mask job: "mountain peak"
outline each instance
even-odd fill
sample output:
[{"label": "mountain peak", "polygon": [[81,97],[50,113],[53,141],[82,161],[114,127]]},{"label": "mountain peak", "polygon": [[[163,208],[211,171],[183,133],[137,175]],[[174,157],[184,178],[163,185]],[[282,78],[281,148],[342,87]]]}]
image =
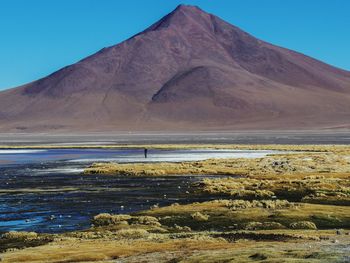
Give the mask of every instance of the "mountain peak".
[{"label": "mountain peak", "polygon": [[205,13],[205,11],[204,11],[197,6],[191,5],[181,4],[179,5],[175,8],[173,12],[179,11],[192,12],[201,12]]},{"label": "mountain peak", "polygon": [[203,23],[208,24],[208,20],[210,20],[210,14],[204,11],[197,6],[190,5],[180,4],[174,10],[152,25],[147,29],[144,32],[154,31],[170,27],[171,26],[180,27],[185,26],[196,23],[202,24]]}]

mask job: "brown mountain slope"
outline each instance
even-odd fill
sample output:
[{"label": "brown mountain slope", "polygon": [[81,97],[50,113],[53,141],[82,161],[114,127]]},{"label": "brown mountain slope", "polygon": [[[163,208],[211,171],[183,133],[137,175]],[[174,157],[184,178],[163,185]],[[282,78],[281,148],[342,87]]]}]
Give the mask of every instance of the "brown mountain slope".
[{"label": "brown mountain slope", "polygon": [[272,45],[263,41],[259,40],[213,15],[207,13],[196,7],[180,5],[171,13],[144,31],[115,46],[105,48],[93,55],[73,65],[64,68],[44,78],[26,85],[0,93],[0,131],[44,131],[48,130],[77,131],[147,130],[189,130],[238,129],[301,129],[350,127],[350,72],[341,70],[296,52]]}]

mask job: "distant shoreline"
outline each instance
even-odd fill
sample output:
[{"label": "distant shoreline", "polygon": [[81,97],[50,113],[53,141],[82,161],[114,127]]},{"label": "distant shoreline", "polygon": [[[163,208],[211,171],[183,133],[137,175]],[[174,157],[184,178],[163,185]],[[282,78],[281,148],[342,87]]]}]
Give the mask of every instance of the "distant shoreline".
[{"label": "distant shoreline", "polygon": [[62,147],[72,146],[91,147],[91,148],[102,145],[136,145],[171,144],[219,144],[223,145],[228,144],[279,144],[298,145],[311,144],[315,145],[332,144],[350,144],[350,131],[251,131],[219,132],[205,132],[201,131],[195,132],[142,132],[91,133],[59,133],[55,134],[41,133],[0,133],[0,145],[9,147],[18,146],[38,146],[43,145],[47,146]]}]

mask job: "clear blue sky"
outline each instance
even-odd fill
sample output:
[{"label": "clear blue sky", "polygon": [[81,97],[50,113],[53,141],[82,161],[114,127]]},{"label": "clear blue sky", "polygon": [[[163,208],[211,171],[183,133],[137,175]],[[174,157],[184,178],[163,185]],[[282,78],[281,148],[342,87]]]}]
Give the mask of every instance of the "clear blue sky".
[{"label": "clear blue sky", "polygon": [[62,67],[75,62],[93,53],[106,46],[117,44],[145,28],[171,11],[180,3],[197,5],[206,11],[217,15],[229,22],[258,37],[269,42],[296,50],[319,59],[333,65],[350,70],[350,0],[181,0],[31,0],[0,0],[0,90],[20,85],[48,75]]}]

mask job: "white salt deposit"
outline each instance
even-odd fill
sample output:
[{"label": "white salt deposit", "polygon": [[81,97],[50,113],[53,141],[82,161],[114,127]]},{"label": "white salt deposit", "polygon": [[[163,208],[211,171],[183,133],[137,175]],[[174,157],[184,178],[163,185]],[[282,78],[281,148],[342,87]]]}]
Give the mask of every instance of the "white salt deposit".
[{"label": "white salt deposit", "polygon": [[0,150],[0,154],[20,154],[33,153],[44,152],[47,150],[40,150],[20,149],[16,150],[10,149],[6,150],[7,149],[3,150]]},{"label": "white salt deposit", "polygon": [[200,149],[197,150],[186,150],[164,151],[156,151],[148,150],[148,158],[144,158],[143,151],[130,153],[126,155],[121,155],[113,157],[103,158],[81,158],[77,159],[69,160],[69,162],[88,162],[86,163],[103,161],[104,162],[117,162],[121,163],[132,162],[174,162],[193,161],[197,161],[209,159],[217,159],[240,158],[260,158],[264,157],[269,154],[283,153],[279,151],[257,150],[236,150],[216,149],[214,150]]}]

